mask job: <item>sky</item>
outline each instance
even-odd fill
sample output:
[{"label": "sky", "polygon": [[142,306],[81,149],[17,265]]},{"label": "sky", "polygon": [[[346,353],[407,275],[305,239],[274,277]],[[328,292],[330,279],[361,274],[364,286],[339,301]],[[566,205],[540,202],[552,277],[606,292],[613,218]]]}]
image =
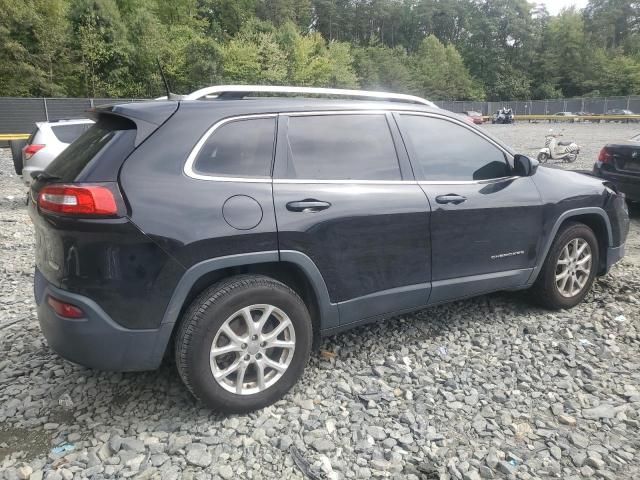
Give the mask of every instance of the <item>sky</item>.
[{"label": "sky", "polygon": [[578,8],[583,8],[587,5],[587,0],[533,0],[537,3],[541,3],[545,5],[550,14],[555,15],[559,13],[561,9],[572,6],[576,6]]}]

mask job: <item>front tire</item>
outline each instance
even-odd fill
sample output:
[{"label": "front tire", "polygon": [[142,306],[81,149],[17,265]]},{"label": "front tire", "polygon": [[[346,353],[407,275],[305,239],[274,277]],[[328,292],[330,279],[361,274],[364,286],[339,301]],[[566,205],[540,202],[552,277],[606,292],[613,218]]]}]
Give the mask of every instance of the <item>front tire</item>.
[{"label": "front tire", "polygon": [[184,315],[175,342],[175,354],[178,371],[183,381],[192,394],[206,406],[225,413],[245,413],[265,407],[279,400],[296,382],[302,374],[310,354],[313,330],[310,315],[304,303],[296,293],[285,285],[268,277],[256,275],[246,275],[229,278],[210,287],[195,299]]},{"label": "front tire", "polygon": [[564,225],[558,233],[548,253],[542,268],[532,289],[535,300],[547,308],[555,310],[571,308],[582,302],[589,291],[595,278],[599,263],[599,252],[597,239],[593,231],[586,225],[575,222],[571,222]]},{"label": "front tire", "polygon": [[537,159],[539,163],[543,164],[547,162],[549,158],[549,155],[543,152],[540,152],[538,155]]}]

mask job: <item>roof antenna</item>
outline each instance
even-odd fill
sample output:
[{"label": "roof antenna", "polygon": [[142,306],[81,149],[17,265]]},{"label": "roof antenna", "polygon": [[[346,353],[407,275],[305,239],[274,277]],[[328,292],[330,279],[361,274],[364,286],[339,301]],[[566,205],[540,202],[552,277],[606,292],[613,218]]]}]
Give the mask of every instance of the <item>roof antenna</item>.
[{"label": "roof antenna", "polygon": [[166,99],[171,100],[179,100],[183,98],[183,96],[182,95],[174,94],[170,92],[170,88],[160,61],[159,57],[156,57],[156,59],[159,70],[166,92]]}]

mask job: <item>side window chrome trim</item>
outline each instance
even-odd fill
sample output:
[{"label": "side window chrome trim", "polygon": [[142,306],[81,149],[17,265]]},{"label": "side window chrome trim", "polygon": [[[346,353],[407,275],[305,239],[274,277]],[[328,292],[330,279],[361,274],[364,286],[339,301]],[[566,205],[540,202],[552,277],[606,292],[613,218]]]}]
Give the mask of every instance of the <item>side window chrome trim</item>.
[{"label": "side window chrome trim", "polygon": [[407,184],[416,185],[419,183],[414,180],[332,180],[328,179],[324,180],[312,179],[273,179],[273,184],[354,184],[377,185],[398,185]]},{"label": "side window chrome trim", "polygon": [[269,183],[272,181],[270,177],[233,177],[206,175],[200,174],[194,171],[193,166],[198,155],[203,146],[212,134],[219,128],[225,124],[240,120],[262,118],[274,118],[278,116],[277,112],[269,114],[256,114],[228,117],[217,122],[206,131],[196,144],[187,158],[183,168],[183,173],[187,176],[195,179],[204,180],[234,182]]},{"label": "side window chrome trim", "polygon": [[330,111],[326,110],[286,112],[262,114],[252,114],[228,117],[217,122],[208,129],[198,141],[188,156],[183,168],[184,174],[189,177],[200,180],[227,182],[262,183],[291,184],[336,184],[405,185],[457,185],[487,183],[519,178],[518,176],[512,176],[486,180],[474,181],[460,181],[394,180],[328,180],[306,179],[273,179],[265,177],[237,177],[206,175],[200,174],[194,171],[193,166],[198,154],[210,136],[219,128],[225,124],[240,120],[260,118],[275,118],[279,115],[288,116],[348,115],[359,114],[381,114],[392,113],[400,115],[412,115],[430,117],[442,119],[464,127],[488,141],[511,159],[512,155],[501,146],[482,133],[470,127],[463,122],[453,118],[435,113],[409,110],[388,109],[390,110],[344,110]]}]

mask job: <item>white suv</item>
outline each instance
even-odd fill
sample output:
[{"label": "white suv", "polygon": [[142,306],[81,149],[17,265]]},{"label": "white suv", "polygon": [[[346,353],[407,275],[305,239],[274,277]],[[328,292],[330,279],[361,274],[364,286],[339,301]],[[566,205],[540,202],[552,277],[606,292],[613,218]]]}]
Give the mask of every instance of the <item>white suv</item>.
[{"label": "white suv", "polygon": [[32,173],[42,171],[64,150],[94,123],[91,119],[73,119],[71,120],[62,120],[46,122],[37,122],[36,127],[22,150],[22,178],[27,185],[30,185],[32,181]]}]

